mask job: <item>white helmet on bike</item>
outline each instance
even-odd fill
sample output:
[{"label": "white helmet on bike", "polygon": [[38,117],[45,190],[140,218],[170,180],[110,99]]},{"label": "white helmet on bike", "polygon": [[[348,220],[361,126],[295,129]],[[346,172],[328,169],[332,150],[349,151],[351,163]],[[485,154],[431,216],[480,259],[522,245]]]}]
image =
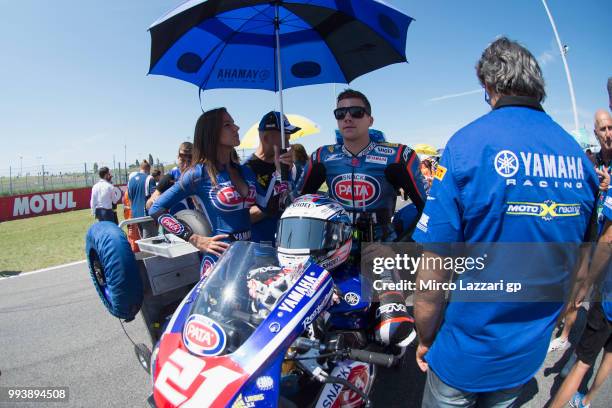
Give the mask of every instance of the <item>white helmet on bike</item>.
[{"label": "white helmet on bike", "polygon": [[279,261],[282,266],[292,268],[306,262],[311,256],[317,264],[329,270],[334,268],[346,261],[350,253],[352,240],[352,229],[350,216],[339,203],[325,196],[312,194],[300,197],[291,204],[283,213],[278,226],[276,242]]}]

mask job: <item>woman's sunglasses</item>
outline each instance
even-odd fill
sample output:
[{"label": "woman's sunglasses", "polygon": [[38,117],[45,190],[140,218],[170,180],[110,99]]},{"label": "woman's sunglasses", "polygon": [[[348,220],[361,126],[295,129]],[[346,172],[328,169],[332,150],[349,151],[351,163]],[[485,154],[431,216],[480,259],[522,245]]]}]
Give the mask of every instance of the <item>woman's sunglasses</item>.
[{"label": "woman's sunglasses", "polygon": [[351,117],[358,119],[363,118],[366,113],[370,114],[364,107],[358,106],[352,106],[348,107],[338,108],[333,111],[336,119],[340,120],[344,119],[347,113],[350,113]]}]

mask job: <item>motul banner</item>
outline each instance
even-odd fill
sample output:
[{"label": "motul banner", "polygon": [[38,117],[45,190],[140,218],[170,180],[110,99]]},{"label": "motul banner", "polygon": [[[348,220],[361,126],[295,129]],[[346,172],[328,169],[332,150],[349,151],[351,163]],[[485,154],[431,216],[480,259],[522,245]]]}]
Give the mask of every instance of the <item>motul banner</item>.
[{"label": "motul banner", "polygon": [[[0,197],[0,222],[32,217],[76,210],[86,209],[90,207],[91,187],[58,191],[34,193],[7,197]],[[125,187],[121,186],[123,191]]]}]

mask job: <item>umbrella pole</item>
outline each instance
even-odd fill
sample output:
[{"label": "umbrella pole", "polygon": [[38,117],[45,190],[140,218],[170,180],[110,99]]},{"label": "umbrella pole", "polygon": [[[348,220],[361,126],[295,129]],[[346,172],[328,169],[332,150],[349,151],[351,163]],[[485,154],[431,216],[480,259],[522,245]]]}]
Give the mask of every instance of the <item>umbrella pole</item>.
[{"label": "umbrella pole", "polygon": [[[285,137],[284,118],[283,93],[283,87],[281,63],[280,40],[280,33],[279,35],[280,28],[279,3],[275,1],[275,17],[274,24],[276,48],[276,65],[278,82],[279,98],[281,141],[281,153],[285,153],[287,149]],[[285,165],[281,165],[281,176],[282,180],[289,180],[289,168]]]}]

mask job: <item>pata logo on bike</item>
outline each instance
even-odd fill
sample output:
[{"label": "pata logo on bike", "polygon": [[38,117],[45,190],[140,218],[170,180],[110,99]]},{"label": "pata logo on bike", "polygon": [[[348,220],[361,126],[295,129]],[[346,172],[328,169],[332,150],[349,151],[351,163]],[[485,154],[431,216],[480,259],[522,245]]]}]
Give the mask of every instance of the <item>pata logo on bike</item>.
[{"label": "pata logo on bike", "polygon": [[158,221],[162,226],[165,230],[173,234],[178,235],[182,234],[185,230],[183,225],[176,220],[173,216],[166,214],[160,217]]},{"label": "pata logo on bike", "polygon": [[220,354],[224,350],[226,342],[226,335],[222,327],[215,321],[203,315],[194,314],[189,317],[185,325],[183,332],[183,340],[188,350],[197,355],[204,356],[212,356]]}]

